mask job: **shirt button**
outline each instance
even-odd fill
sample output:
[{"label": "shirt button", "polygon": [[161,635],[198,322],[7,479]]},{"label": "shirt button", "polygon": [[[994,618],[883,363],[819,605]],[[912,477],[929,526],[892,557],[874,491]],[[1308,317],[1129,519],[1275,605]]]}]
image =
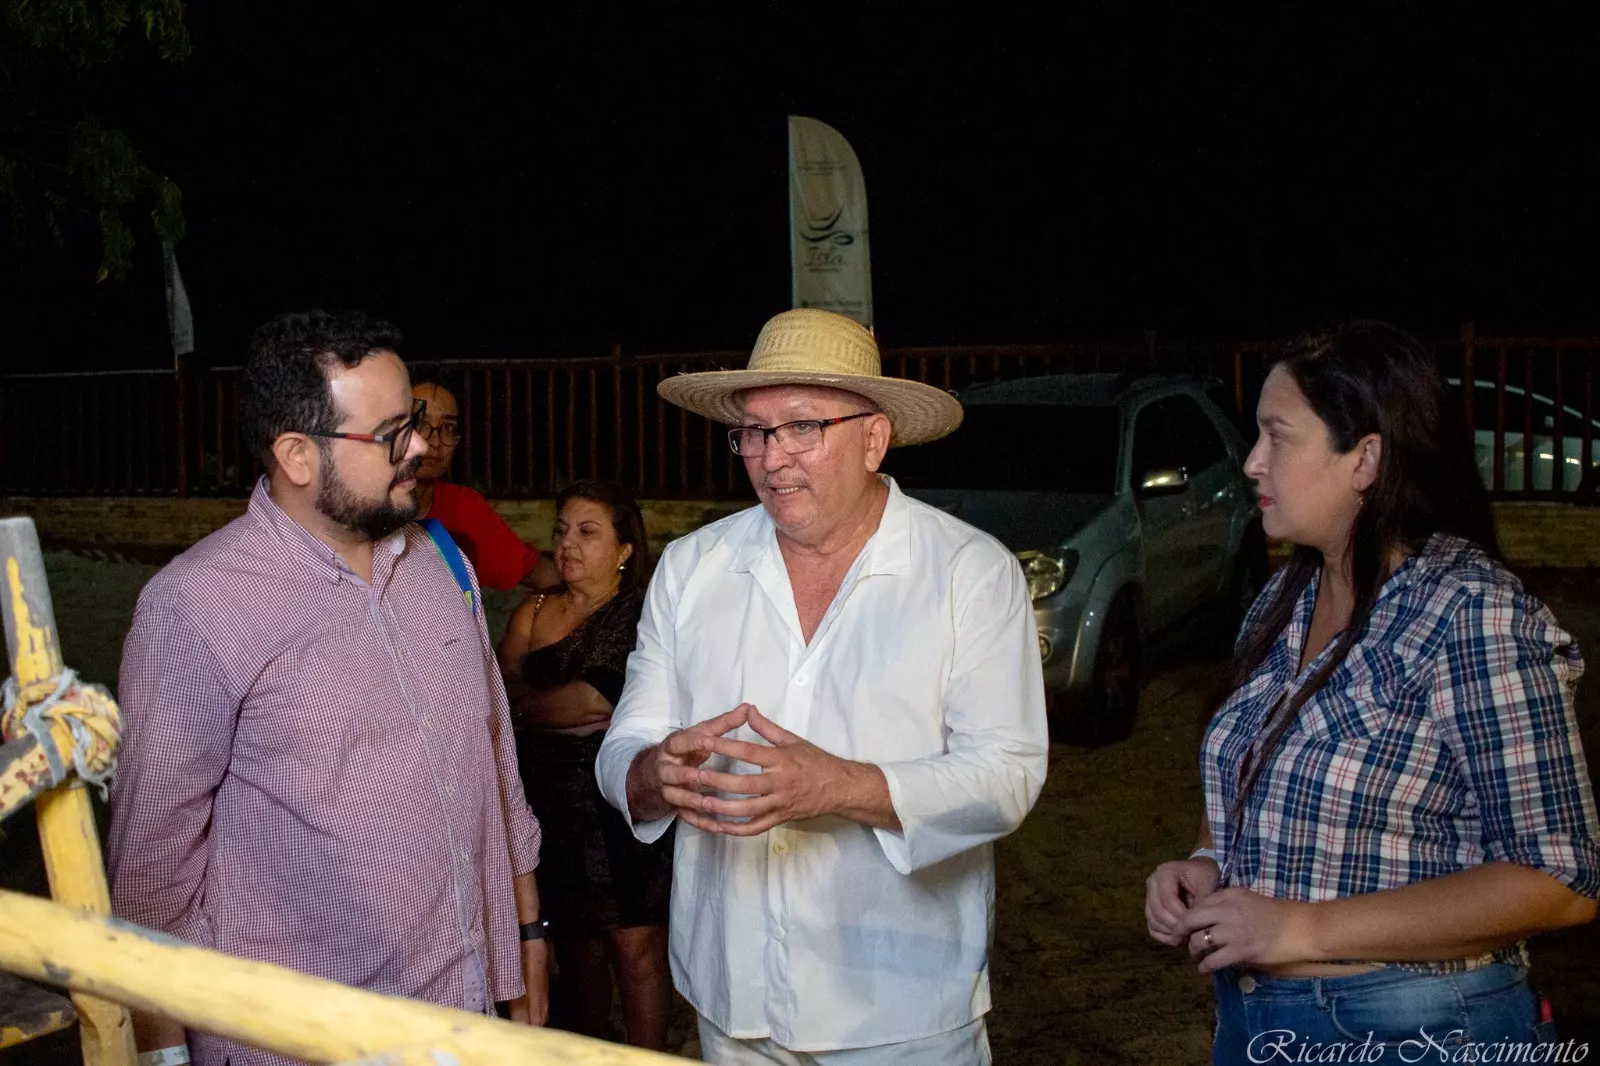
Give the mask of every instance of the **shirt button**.
[{"label": "shirt button", "polygon": [[456,792],[456,787],[452,784],[447,784],[444,789],[447,796],[454,796]]},{"label": "shirt button", "polygon": [[1247,974],[1242,976],[1239,980],[1238,985],[1240,992],[1247,994],[1252,993],[1256,990],[1257,984],[1256,980],[1251,976]]},{"label": "shirt button", "polygon": [[469,851],[463,851],[459,853],[458,857],[461,863],[465,865],[470,865],[472,859]]},{"label": "shirt button", "polygon": [[776,941],[783,942],[786,937],[786,931],[781,927],[774,927],[771,933],[771,938]]},{"label": "shirt button", "polygon": [[788,854],[790,847],[788,843],[783,841],[778,841],[773,846],[773,853],[780,855],[784,855]]},{"label": "shirt button", "polygon": [[795,683],[799,686],[805,686],[808,681],[808,676],[803,674],[795,676]]}]

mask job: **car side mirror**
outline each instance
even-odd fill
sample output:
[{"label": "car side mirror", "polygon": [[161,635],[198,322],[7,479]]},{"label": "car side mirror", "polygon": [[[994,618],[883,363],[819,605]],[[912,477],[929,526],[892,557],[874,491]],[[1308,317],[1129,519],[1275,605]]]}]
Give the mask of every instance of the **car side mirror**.
[{"label": "car side mirror", "polygon": [[1140,499],[1181,494],[1189,490],[1189,481],[1186,471],[1181,468],[1163,468],[1147,472],[1143,477],[1135,494]]}]

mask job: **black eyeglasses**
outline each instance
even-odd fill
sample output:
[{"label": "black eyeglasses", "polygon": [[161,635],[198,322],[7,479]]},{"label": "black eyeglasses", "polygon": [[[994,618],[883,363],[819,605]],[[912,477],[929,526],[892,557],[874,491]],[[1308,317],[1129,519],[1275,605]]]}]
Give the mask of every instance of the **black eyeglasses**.
[{"label": "black eyeglasses", "polygon": [[857,419],[871,416],[879,412],[870,411],[830,419],[793,421],[772,427],[750,426],[734,427],[728,431],[729,444],[733,453],[741,457],[759,457],[765,454],[767,438],[775,438],[785,454],[800,454],[814,449],[820,444],[823,428]]},{"label": "black eyeglasses", "polygon": [[414,401],[410,415],[404,423],[389,433],[373,434],[346,432],[328,432],[304,431],[308,436],[351,440],[389,445],[389,460],[392,465],[398,465],[404,457],[426,409],[426,402],[419,399]]},{"label": "black eyeglasses", "polygon": [[418,431],[425,439],[444,447],[450,447],[459,444],[462,438],[462,434],[459,424],[453,421],[448,421],[437,424],[424,421],[418,427]]}]

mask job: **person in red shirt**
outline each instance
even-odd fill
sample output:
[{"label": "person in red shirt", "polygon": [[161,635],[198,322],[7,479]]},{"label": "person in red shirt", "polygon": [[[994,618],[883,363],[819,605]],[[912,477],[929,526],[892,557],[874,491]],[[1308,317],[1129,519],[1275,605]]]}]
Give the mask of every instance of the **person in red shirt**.
[{"label": "person in red shirt", "polygon": [[471,563],[482,586],[505,591],[521,584],[541,589],[558,585],[562,579],[551,561],[543,557],[537,546],[524,542],[478,492],[446,480],[462,432],[457,400],[449,390],[431,381],[413,385],[413,396],[427,403],[423,419],[418,428],[430,446],[417,473],[419,518],[434,517],[444,526]]}]

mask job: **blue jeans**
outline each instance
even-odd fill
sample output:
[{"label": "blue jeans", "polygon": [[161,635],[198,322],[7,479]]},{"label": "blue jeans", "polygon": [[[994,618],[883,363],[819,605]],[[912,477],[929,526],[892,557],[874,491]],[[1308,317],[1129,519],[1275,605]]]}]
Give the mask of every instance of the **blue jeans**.
[{"label": "blue jeans", "polygon": [[1218,1007],[1212,1059],[1214,1066],[1271,1063],[1332,1062],[1436,1063],[1441,1062],[1575,1062],[1558,1054],[1554,1024],[1541,1021],[1541,1006],[1521,967],[1500,964],[1458,974],[1434,975],[1389,968],[1347,977],[1293,979],[1256,977],[1228,968],[1214,977]]}]

